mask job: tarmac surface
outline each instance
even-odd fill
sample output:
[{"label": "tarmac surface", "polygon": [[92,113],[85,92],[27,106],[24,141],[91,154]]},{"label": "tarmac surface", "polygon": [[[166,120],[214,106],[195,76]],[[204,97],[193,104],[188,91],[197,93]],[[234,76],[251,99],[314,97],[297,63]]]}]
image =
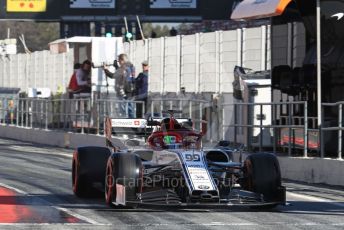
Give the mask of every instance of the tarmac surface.
[{"label": "tarmac surface", "polygon": [[344,229],[344,189],[339,187],[333,187],[322,185],[310,185],[287,181],[283,183],[287,188],[288,206],[281,206],[269,211],[265,210],[261,211],[255,210],[245,207],[229,207],[225,209],[155,209],[151,208],[121,209],[110,208],[104,204],[103,198],[91,199],[81,199],[74,196],[71,187],[71,172],[72,150],[36,145],[19,141],[0,139],[0,229],[272,229]]}]

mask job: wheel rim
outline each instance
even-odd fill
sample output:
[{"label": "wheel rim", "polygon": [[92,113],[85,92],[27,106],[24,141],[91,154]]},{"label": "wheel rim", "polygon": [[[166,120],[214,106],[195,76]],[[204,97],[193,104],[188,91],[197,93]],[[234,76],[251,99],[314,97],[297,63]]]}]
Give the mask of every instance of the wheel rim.
[{"label": "wheel rim", "polygon": [[72,173],[72,185],[74,193],[77,191],[77,177],[78,173],[77,168],[78,168],[77,163],[77,159],[75,159],[73,160]]},{"label": "wheel rim", "polygon": [[247,159],[244,164],[244,170],[245,168],[244,175],[246,178],[247,179],[245,185],[246,189],[250,191],[253,191],[252,173],[252,164],[251,160]]},{"label": "wheel rim", "polygon": [[106,173],[105,184],[105,194],[106,202],[109,204],[111,204],[113,200],[113,189],[114,185],[113,174],[113,169],[112,164],[110,159],[107,165]]}]

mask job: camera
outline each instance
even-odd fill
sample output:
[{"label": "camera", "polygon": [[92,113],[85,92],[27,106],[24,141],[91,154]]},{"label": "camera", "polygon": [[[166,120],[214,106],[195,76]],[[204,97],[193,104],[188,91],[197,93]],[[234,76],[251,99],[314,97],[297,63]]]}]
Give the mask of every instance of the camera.
[{"label": "camera", "polygon": [[116,60],[114,60],[113,65],[117,70],[119,68],[118,61]]},{"label": "camera", "polygon": [[105,66],[111,66],[112,65],[111,62],[95,62],[93,63],[92,61],[92,68],[103,68]]}]

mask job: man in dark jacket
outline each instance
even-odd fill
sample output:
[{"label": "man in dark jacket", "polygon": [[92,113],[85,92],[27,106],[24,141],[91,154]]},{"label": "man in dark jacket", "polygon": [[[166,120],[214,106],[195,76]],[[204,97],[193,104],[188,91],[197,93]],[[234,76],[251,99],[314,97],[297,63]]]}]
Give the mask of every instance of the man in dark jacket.
[{"label": "man in dark jacket", "polygon": [[[140,101],[145,103],[143,104],[137,104],[137,109],[136,111],[137,117],[144,117],[144,113],[147,112],[147,107],[148,87],[148,74],[149,68],[148,61],[143,61],[142,63],[142,67],[143,71],[139,74],[135,80],[135,86],[136,92],[135,97],[136,101]],[[143,108],[145,108],[144,112],[143,109]]]}]

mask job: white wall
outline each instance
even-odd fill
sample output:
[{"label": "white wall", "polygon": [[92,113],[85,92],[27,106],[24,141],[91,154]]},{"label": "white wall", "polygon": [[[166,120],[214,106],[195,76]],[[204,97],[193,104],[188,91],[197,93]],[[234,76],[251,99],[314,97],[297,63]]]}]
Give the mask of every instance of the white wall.
[{"label": "white wall", "polygon": [[199,47],[199,34],[194,35],[187,35],[181,37],[181,77],[180,81],[181,83],[181,87],[185,87],[187,92],[199,92],[199,74],[200,70],[199,59],[199,49],[196,48]]},{"label": "white wall", "polygon": [[233,75],[233,70],[236,65],[242,65],[241,60],[241,45],[242,33],[240,29],[236,30],[228,31],[221,32],[220,55],[220,92],[233,93],[232,87]]},{"label": "white wall", "polygon": [[[150,39],[143,41],[134,41],[124,44],[124,52],[128,54],[138,73],[141,72],[141,64],[143,60],[148,60],[150,64],[149,92],[157,93],[178,93],[181,87],[185,87],[187,93],[232,93],[233,70],[235,65],[241,65],[256,70],[270,69],[270,44],[269,40],[270,34],[270,27],[263,26],[261,27],[228,31],[220,31],[209,33],[202,33],[191,35]],[[59,87],[66,89],[73,69],[73,51],[61,54],[52,54],[48,51],[43,51],[30,54],[20,54],[0,59],[0,87],[19,87],[25,92],[27,88],[48,87],[55,93]],[[295,49],[302,44],[295,43]],[[287,58],[281,51],[282,58]]]},{"label": "white wall", "polygon": [[181,87],[185,87],[186,92],[197,93],[232,93],[233,70],[235,65],[242,65],[257,71],[262,70],[270,69],[270,27],[265,26],[255,28],[231,30],[232,31],[220,31],[209,33],[200,33],[192,35],[149,39],[145,41],[135,41],[125,44],[125,50],[130,56],[131,61],[134,63],[138,70],[140,70],[142,60],[148,59],[150,63],[150,74],[149,91],[151,92],[164,94],[173,92],[178,93]]},{"label": "white wall", "polygon": [[167,92],[179,92],[180,88],[180,62],[181,58],[180,53],[181,49],[180,42],[180,36],[175,36],[177,37],[169,37],[165,38],[164,57],[164,91]]},{"label": "white wall", "polygon": [[61,54],[52,54],[48,51],[42,51],[38,52],[35,52],[31,54],[23,54],[11,55],[8,57],[4,57],[0,58],[0,87],[16,87],[21,88],[22,91],[27,91],[28,88],[36,88],[43,87],[50,88],[54,92],[58,91],[58,87],[66,88],[73,70],[73,51]]}]

